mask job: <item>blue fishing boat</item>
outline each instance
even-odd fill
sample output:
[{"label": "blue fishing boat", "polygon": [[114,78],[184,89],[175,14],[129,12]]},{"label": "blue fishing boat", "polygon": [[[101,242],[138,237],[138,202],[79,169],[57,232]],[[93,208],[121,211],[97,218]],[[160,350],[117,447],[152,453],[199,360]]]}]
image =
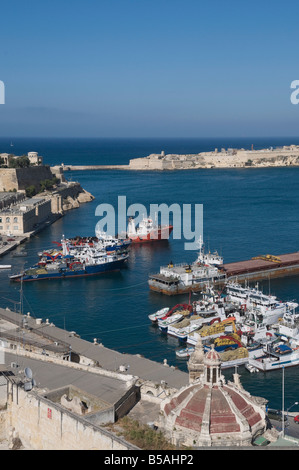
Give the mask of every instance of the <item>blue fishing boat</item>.
[{"label": "blue fishing boat", "polygon": [[91,247],[83,251],[79,250],[70,255],[67,243],[64,240],[63,247],[62,256],[53,260],[53,259],[42,258],[37,264],[21,273],[10,276],[10,281],[31,281],[80,277],[92,276],[113,271],[117,271],[124,267],[124,265],[128,258],[128,253],[115,253],[109,254],[104,250],[100,251]]}]

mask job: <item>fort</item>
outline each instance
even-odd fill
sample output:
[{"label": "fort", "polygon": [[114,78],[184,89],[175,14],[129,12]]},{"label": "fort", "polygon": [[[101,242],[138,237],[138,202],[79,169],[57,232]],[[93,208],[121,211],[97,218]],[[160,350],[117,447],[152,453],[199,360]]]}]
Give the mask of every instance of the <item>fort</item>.
[{"label": "fort", "polygon": [[[18,157],[7,154],[0,154],[1,163],[0,172],[0,235],[8,238],[9,243],[4,239],[5,246],[0,247],[0,255],[14,248],[28,238],[63,216],[66,212],[94,199],[92,195],[83,189],[78,182],[66,181],[62,167],[52,167],[43,164],[43,157],[39,156],[37,152],[29,152],[27,156]],[[17,237],[13,240],[9,237]]]},{"label": "fort", "polygon": [[133,170],[181,170],[207,168],[245,168],[268,167],[295,166],[299,166],[299,146],[293,145],[279,148],[272,148],[257,150],[235,149],[231,148],[227,149],[222,148],[219,152],[218,148],[211,152],[204,152],[197,154],[184,155],[172,154],[166,154],[162,151],[161,154],[152,154],[147,157],[134,159],[130,160],[129,168]]},{"label": "fort", "polygon": [[254,150],[253,147],[249,150],[243,148],[239,149],[230,148],[226,149],[216,149],[210,152],[203,152],[196,154],[167,154],[163,151],[159,154],[151,154],[147,157],[135,158],[130,160],[128,165],[94,165],[90,166],[82,165],[61,165],[64,171],[104,170],[124,170],[143,171],[182,170],[223,168],[261,168],[276,167],[299,166],[299,146],[294,145],[272,148]]}]

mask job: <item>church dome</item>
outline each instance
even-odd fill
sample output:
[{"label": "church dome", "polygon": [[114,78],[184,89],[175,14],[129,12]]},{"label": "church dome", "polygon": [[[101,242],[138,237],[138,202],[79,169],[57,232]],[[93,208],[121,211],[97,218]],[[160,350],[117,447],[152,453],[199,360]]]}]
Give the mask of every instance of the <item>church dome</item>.
[{"label": "church dome", "polygon": [[238,373],[234,373],[234,382],[226,382],[221,372],[221,358],[213,347],[204,355],[202,372],[199,378],[195,380],[191,380],[190,384],[166,399],[161,406],[161,424],[170,440],[176,445],[184,445],[196,447],[207,446],[249,446],[256,437],[264,432],[266,428],[265,408],[266,400],[258,397],[254,397],[244,390],[240,382]]},{"label": "church dome", "polygon": [[204,361],[205,364],[209,366],[220,365],[221,363],[221,359],[219,353],[214,349],[213,344],[210,350],[205,356]]}]

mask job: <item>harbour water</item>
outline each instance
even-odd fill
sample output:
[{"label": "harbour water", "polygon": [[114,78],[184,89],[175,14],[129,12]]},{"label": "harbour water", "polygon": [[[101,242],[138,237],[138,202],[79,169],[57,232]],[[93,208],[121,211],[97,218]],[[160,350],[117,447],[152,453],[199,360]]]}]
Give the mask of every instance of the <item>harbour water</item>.
[{"label": "harbour water", "polygon": [[[117,207],[117,196],[126,196],[127,204],[140,203],[147,207],[154,203],[203,204],[204,224],[204,238],[206,249],[217,249],[223,256],[226,263],[250,258],[260,254],[280,254],[299,251],[299,219],[298,215],[299,199],[299,168],[198,170],[170,172],[90,171],[66,173],[67,179],[79,181],[83,188],[95,195],[95,200],[72,211],[22,246],[29,256],[17,258],[11,252],[1,259],[1,264],[12,264],[12,272],[18,272],[24,264],[27,268],[36,262],[38,251],[54,246],[52,241],[59,241],[63,233],[67,237],[93,235],[97,219],[95,213],[97,204],[108,203]],[[186,370],[186,361],[177,359],[175,352],[180,346],[174,338],[161,335],[160,330],[149,323],[148,314],[163,307],[170,307],[180,302],[188,302],[188,296],[170,297],[151,292],[148,287],[148,274],[158,272],[160,265],[168,264],[171,259],[175,263],[193,261],[198,253],[194,251],[184,251],[184,240],[172,239],[151,245],[133,246],[127,267],[120,272],[92,278],[28,283],[24,284],[24,313],[29,312],[34,316],[49,320],[58,326],[77,333],[83,338],[91,341],[95,338],[107,347],[123,352],[143,355],[160,363],[166,358],[169,364]],[[15,139],[11,148],[11,139],[0,139],[0,151],[21,155],[30,151],[37,151],[48,164],[127,164],[129,159],[159,152],[193,153],[225,147],[251,147],[260,148],[299,143],[296,139],[282,139],[125,139]],[[267,373],[250,374],[244,367],[240,367],[241,380],[245,388],[253,394],[267,398],[271,407],[282,408],[282,371]],[[260,285],[265,292],[271,292],[282,300],[299,300],[299,277],[274,280]],[[0,273],[0,307],[17,305],[20,296],[19,285],[9,282],[7,271]],[[285,410],[298,401],[299,387],[299,367],[285,369]],[[231,369],[224,374],[230,379],[232,373]],[[190,300],[197,300],[194,294]]]}]

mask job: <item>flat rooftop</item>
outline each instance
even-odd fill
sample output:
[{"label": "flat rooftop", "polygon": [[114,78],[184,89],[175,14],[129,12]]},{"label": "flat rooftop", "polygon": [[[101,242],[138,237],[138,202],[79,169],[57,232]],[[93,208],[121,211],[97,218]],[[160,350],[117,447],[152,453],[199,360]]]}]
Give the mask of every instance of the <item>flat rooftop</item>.
[{"label": "flat rooftop", "polygon": [[[31,369],[37,387],[46,391],[51,391],[72,385],[77,388],[112,405],[118,402],[124,395],[128,389],[126,382],[113,377],[108,377],[104,375],[97,374],[83,370],[79,370],[69,367],[48,362],[40,361],[27,357],[20,356],[12,353],[5,353],[5,364],[6,368],[13,371],[17,377],[21,376],[23,371],[27,367]],[[20,366],[16,369],[11,367],[12,362]]]},{"label": "flat rooftop", "polygon": [[[52,341],[55,344],[70,347],[72,352],[96,362],[104,369],[110,371],[119,371],[121,366],[126,366],[126,370],[123,374],[131,375],[159,384],[164,380],[169,387],[178,389],[188,384],[189,379],[188,374],[173,367],[165,366],[164,364],[155,362],[138,355],[124,354],[107,348],[101,345],[95,344],[75,336],[73,332],[69,332],[59,328],[52,324],[48,324],[43,322],[39,325],[33,317],[26,317],[28,321],[28,326],[31,330],[31,334],[37,335]],[[23,316],[10,310],[0,308],[0,319],[7,321],[22,327]]]}]

